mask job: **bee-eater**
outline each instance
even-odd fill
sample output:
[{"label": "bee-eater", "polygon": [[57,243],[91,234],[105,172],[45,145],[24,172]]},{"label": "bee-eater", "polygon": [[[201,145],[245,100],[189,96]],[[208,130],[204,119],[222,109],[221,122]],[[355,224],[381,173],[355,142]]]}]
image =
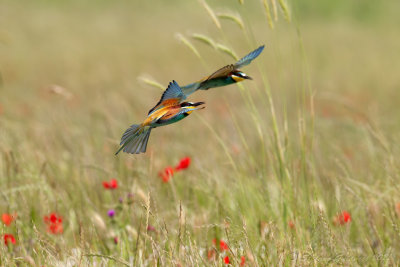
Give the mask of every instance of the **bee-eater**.
[{"label": "bee-eater", "polygon": [[195,110],[202,109],[205,107],[198,107],[205,102],[199,102],[195,103],[189,102],[182,102],[187,98],[176,81],[172,81],[164,92],[159,102],[149,111],[148,116],[143,123],[133,125],[125,131],[121,138],[120,147],[116,153],[117,154],[122,150],[127,153],[135,154],[144,153],[146,149],[151,130],[154,128],[174,123],[181,120],[186,117]]},{"label": "bee-eater", "polygon": [[260,55],[264,48],[264,44],[258,48],[245,56],[235,63],[226,66],[218,70],[212,74],[194,83],[192,83],[182,87],[182,90],[186,96],[191,94],[198,90],[207,90],[211,88],[229,85],[235,83],[240,82],[246,79],[253,79],[238,69],[249,64],[253,60]]}]

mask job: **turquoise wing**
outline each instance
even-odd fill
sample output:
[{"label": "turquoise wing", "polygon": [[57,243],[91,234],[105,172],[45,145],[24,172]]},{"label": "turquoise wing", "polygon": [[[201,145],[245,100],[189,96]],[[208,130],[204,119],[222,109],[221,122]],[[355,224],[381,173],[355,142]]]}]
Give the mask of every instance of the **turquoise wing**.
[{"label": "turquoise wing", "polygon": [[263,45],[261,46],[255,50],[251,52],[242,58],[233,65],[238,69],[251,63],[252,59],[253,60],[260,55],[263,50],[265,46]]},{"label": "turquoise wing", "polygon": [[148,114],[149,115],[160,108],[164,106],[170,106],[175,105],[180,103],[187,98],[178,84],[174,79],[173,81],[169,83],[169,85],[165,91],[164,92],[159,102],[151,109],[150,110]]}]

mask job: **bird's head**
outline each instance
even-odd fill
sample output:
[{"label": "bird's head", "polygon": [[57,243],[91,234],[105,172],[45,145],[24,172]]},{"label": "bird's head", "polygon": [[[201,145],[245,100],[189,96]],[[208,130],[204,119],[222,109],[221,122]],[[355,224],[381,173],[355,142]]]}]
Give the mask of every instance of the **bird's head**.
[{"label": "bird's head", "polygon": [[240,82],[246,79],[248,79],[252,80],[252,78],[244,73],[240,71],[235,71],[230,74],[230,75],[232,79],[236,82]]}]

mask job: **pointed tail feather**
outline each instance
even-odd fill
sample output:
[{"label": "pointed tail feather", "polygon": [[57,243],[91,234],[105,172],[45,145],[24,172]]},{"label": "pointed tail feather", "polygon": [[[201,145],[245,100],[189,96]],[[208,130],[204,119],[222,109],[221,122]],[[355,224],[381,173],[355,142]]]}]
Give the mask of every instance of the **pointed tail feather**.
[{"label": "pointed tail feather", "polygon": [[120,144],[121,146],[115,154],[117,155],[121,150],[124,152],[134,154],[144,153],[146,150],[148,140],[150,135],[151,129],[151,127],[144,127],[140,125],[132,125],[131,127],[126,130],[121,139],[121,143]]},{"label": "pointed tail feather", "polygon": [[139,153],[141,152],[142,153],[146,152],[147,146],[147,145],[151,131],[151,127],[146,133],[144,137],[142,142],[141,143],[141,147],[137,148],[140,149],[140,152],[136,152]]},{"label": "pointed tail feather", "polygon": [[141,125],[134,125],[136,124],[132,125],[131,124],[130,128],[127,129],[124,133],[121,139],[120,145],[122,145],[127,139],[133,135],[139,130],[140,126]]}]

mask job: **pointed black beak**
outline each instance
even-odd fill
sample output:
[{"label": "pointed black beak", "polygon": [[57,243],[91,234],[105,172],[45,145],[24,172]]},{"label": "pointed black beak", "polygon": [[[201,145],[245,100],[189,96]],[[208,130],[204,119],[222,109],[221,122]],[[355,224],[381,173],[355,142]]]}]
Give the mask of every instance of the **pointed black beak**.
[{"label": "pointed black beak", "polygon": [[251,77],[246,75],[246,76],[243,77],[243,78],[251,80],[253,80]]},{"label": "pointed black beak", "polygon": [[192,106],[197,106],[205,104],[205,102],[195,102],[197,103],[193,103]]}]

